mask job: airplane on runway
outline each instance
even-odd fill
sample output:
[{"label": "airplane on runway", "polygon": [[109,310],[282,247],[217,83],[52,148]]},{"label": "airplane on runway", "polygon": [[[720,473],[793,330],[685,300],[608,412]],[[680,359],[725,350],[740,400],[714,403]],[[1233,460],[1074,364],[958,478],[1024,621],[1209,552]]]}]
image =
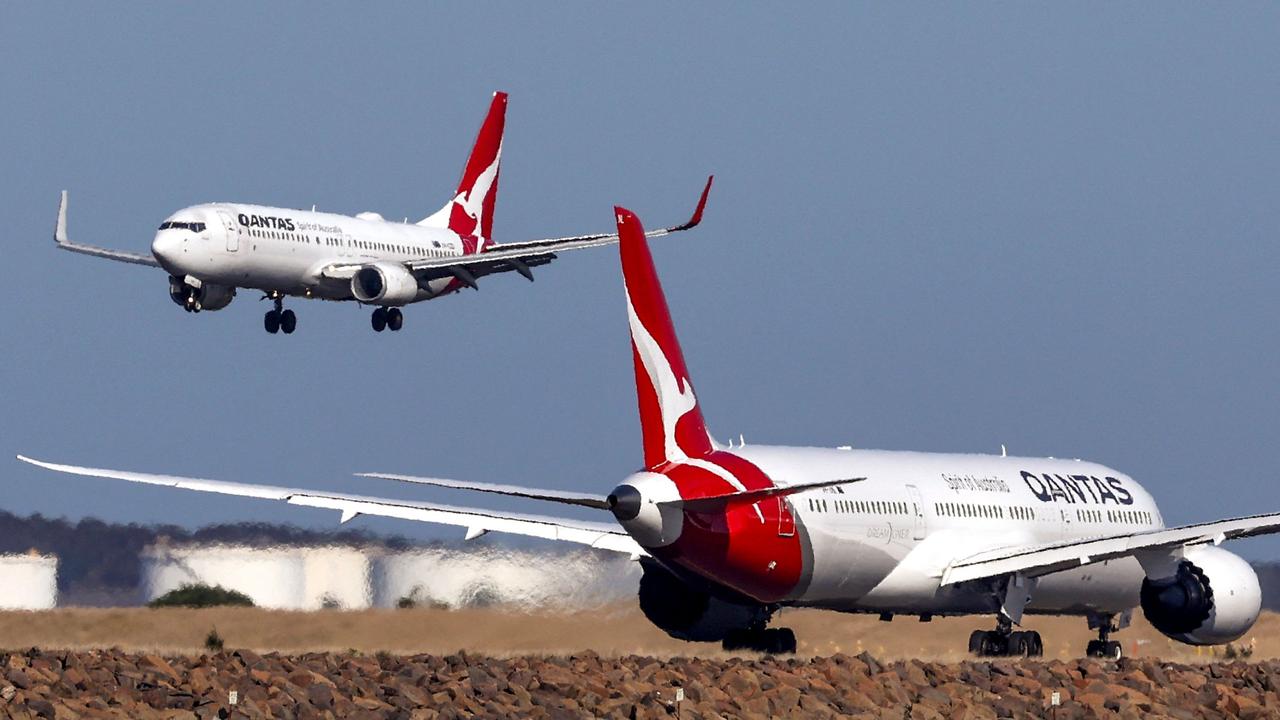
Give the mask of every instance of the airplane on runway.
[{"label": "airplane on runway", "polygon": [[648,619],[673,637],[768,652],[795,652],[794,632],[767,625],[783,608],[804,607],[892,616],[994,615],[995,629],[973,631],[968,648],[977,655],[1041,655],[1044,643],[1036,631],[1016,629],[1028,614],[1081,615],[1099,634],[1084,650],[1091,656],[1119,658],[1122,645],[1111,638],[1139,606],[1155,628],[1179,642],[1198,645],[1227,643],[1242,636],[1258,618],[1261,600],[1258,578],[1246,561],[1218,546],[1226,540],[1280,532],[1280,513],[1166,528],[1155,500],[1140,484],[1121,472],[1092,462],[1007,456],[719,444],[708,432],[639,220],[624,208],[616,211],[642,434],[644,467],[603,495],[380,473],[365,476],[584,507],[612,515],[612,522],[597,522],[281,487],[98,469],[20,459],[59,472],[265,499],[340,511],[342,523],[364,514],[464,527],[468,539],[493,531],[558,540],[629,554],[643,565],[638,601]]},{"label": "airplane on runway", "polygon": [[[54,238],[58,248],[112,260],[161,268],[169,274],[169,297],[188,312],[215,311],[228,306],[240,288],[260,290],[275,306],[263,316],[266,332],[292,334],[298,322],[293,310],[282,307],[285,296],[341,301],[350,300],[373,306],[372,329],[399,331],[403,324],[402,306],[447,295],[467,287],[478,289],[477,278],[513,270],[532,282],[532,268],[552,262],[558,252],[611,244],[618,240],[613,233],[502,243],[492,241],[507,93],[496,92],[453,198],[435,213],[416,223],[386,221],[378,213],[364,212],[354,216],[234,203],[211,203],[182,208],[160,224],[148,256],[71,242],[67,233],[67,191],[62,192]],[[709,178],[693,215],[686,223],[649,233],[658,236],[689,229],[699,224],[711,183]]]}]

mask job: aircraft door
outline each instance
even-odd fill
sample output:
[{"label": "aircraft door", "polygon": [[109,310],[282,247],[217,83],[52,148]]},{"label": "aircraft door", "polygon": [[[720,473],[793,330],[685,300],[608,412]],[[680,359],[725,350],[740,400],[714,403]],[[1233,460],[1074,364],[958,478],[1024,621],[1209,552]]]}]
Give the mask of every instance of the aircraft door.
[{"label": "aircraft door", "polygon": [[908,492],[912,511],[914,517],[913,540],[924,540],[926,532],[926,519],[924,513],[924,505],[921,494],[917,486],[913,485],[907,485],[906,488]]},{"label": "aircraft door", "polygon": [[226,250],[229,252],[237,252],[240,244],[240,237],[243,231],[239,224],[231,214],[224,210],[219,210],[218,213],[224,225],[226,232]]},{"label": "aircraft door", "polygon": [[776,499],[779,504],[779,518],[778,535],[781,537],[790,537],[795,535],[795,521],[793,512],[789,502],[785,497],[780,496]]}]

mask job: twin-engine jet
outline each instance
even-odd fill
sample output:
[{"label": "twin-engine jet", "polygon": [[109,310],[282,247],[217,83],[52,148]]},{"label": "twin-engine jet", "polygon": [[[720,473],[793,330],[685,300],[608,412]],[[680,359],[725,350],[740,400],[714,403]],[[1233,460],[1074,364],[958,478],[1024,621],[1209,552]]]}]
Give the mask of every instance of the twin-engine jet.
[{"label": "twin-engine jet", "polygon": [[[61,249],[118,261],[161,268],[169,274],[169,297],[189,313],[226,308],[240,289],[260,290],[275,306],[263,316],[266,332],[292,334],[298,325],[295,311],[282,307],[285,296],[356,302],[373,306],[371,321],[374,331],[399,331],[403,324],[402,306],[451,294],[465,288],[477,289],[479,277],[513,270],[532,282],[532,268],[550,263],[559,252],[616,243],[617,235],[609,233],[503,243],[492,242],[507,94],[496,92],[454,195],[440,210],[415,223],[387,221],[377,213],[364,212],[355,216],[232,203],[202,204],[181,209],[160,223],[149,254],[130,253],[71,242],[67,232],[67,192],[62,193],[54,239]],[[709,178],[693,215],[686,223],[650,233],[657,236],[689,229],[699,224],[711,183]]]},{"label": "twin-engine jet", "polygon": [[1246,561],[1218,546],[1226,540],[1280,532],[1280,513],[1166,528],[1155,500],[1140,484],[1121,472],[1092,462],[1024,457],[720,444],[708,432],[639,220],[626,209],[615,208],[642,434],[643,468],[603,495],[388,474],[365,476],[584,507],[612,516],[612,522],[595,522],[319,491],[97,469],[24,460],[60,472],[279,501],[340,511],[343,523],[363,513],[464,527],[468,539],[493,531],[571,542],[631,555],[643,565],[638,604],[649,620],[675,638],[770,652],[794,652],[797,644],[793,631],[768,625],[783,608],[808,607],[892,616],[994,615],[995,628],[971,633],[968,649],[977,655],[1041,655],[1044,646],[1039,632],[1019,629],[1028,614],[1082,616],[1098,634],[1084,652],[1118,659],[1123,649],[1110,635],[1127,625],[1136,607],[1167,637],[1194,645],[1226,643],[1242,636],[1257,621],[1261,600],[1258,578]]}]

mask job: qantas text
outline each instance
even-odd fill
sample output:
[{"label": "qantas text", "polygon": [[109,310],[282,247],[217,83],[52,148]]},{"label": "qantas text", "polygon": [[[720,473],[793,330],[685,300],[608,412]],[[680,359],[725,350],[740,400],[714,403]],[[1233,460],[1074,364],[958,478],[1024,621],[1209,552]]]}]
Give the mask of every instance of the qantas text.
[{"label": "qantas text", "polygon": [[291,219],[271,216],[249,215],[244,213],[240,213],[237,219],[242,226],[251,227],[264,227],[279,230],[296,231],[295,222]]},{"label": "qantas text", "polygon": [[1101,480],[1095,477],[1083,475],[1072,475],[1068,476],[1044,474],[1040,475],[1027,471],[1022,471],[1021,476],[1034,495],[1043,502],[1053,502],[1064,501],[1071,504],[1080,503],[1132,505],[1134,500],[1132,495],[1117,478],[1107,477]]}]

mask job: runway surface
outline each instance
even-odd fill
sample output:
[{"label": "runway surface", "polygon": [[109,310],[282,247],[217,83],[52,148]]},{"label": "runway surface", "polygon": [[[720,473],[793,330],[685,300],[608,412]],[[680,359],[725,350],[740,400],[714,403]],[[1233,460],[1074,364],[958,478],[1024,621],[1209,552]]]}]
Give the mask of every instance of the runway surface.
[{"label": "runway surface", "polygon": [[[463,650],[499,656],[530,654],[568,654],[590,650],[605,656],[627,655],[728,657],[716,645],[684,643],[670,638],[649,623],[633,603],[621,603],[592,610],[572,612],[518,612],[498,607],[462,610],[435,609],[291,612],[246,608],[181,609],[58,609],[49,612],[0,612],[0,648],[32,647],[72,649],[107,647],[180,654],[201,652],[206,634],[215,627],[228,646],[264,652],[344,651],[443,654]],[[774,624],[794,628],[799,639],[799,656],[808,657],[867,652],[882,660],[909,659],[949,662],[965,660],[968,632],[989,625],[989,618],[941,618],[925,624],[907,616],[885,623],[875,617],[808,610],[780,612]],[[1132,627],[1118,634],[1128,656],[1152,656],[1175,661],[1203,662],[1221,658],[1224,648],[1197,649],[1168,640],[1140,619],[1140,612]],[[1091,635],[1082,618],[1028,617],[1024,627],[1042,632],[1048,659],[1069,660],[1080,656]],[[1280,658],[1280,614],[1264,613],[1255,627],[1236,646],[1252,650],[1254,660]]]}]

